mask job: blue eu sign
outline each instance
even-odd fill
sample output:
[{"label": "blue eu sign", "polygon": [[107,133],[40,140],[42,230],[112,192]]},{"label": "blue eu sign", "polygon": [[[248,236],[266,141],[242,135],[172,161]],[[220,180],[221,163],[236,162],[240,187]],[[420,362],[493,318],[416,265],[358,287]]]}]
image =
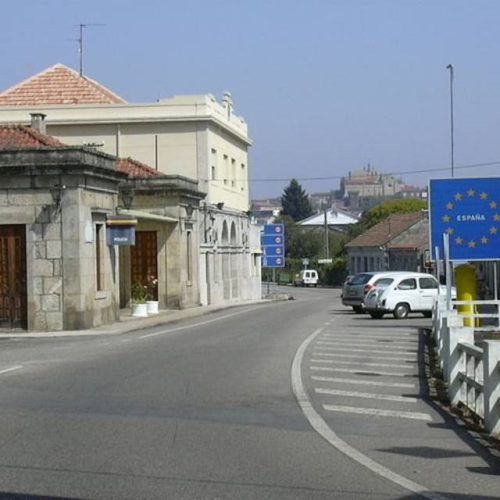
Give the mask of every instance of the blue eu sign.
[{"label": "blue eu sign", "polygon": [[449,234],[450,260],[495,260],[500,259],[500,178],[468,178],[464,179],[443,179],[431,180],[429,185],[430,207],[430,244],[433,257],[435,258],[435,246],[439,247],[439,256],[443,258],[443,234]]},{"label": "blue eu sign", "polygon": [[284,224],[266,224],[261,237],[261,245],[263,249],[263,267],[272,268],[280,268],[285,266],[284,245],[285,241],[284,232]]}]

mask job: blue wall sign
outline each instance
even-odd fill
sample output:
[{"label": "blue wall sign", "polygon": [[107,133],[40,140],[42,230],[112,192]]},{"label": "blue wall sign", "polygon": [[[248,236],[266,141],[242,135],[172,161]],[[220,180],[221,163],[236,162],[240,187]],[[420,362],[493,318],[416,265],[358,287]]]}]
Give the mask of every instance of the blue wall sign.
[{"label": "blue wall sign", "polygon": [[272,268],[280,268],[285,266],[285,247],[284,224],[266,224],[264,227],[261,237],[261,245],[263,249],[263,267]]},{"label": "blue wall sign", "polygon": [[106,230],[107,241],[107,245],[135,245],[135,226],[108,226]]},{"label": "blue wall sign", "polygon": [[444,179],[430,180],[429,186],[430,240],[430,246],[433,258],[435,259],[435,246],[439,247],[440,259],[444,256],[443,239],[443,233],[449,234],[450,260],[500,260],[500,178],[467,178],[465,179]]}]

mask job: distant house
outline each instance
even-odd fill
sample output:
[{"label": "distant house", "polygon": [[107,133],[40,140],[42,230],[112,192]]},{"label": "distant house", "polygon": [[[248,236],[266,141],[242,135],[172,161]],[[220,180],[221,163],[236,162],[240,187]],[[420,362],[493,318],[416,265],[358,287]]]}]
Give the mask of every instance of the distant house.
[{"label": "distant house", "polygon": [[349,272],[353,274],[368,271],[399,270],[418,271],[424,270],[426,252],[428,248],[428,218],[424,211],[404,214],[393,214],[388,217],[349,242],[345,247],[348,260]]},{"label": "distant house", "polygon": [[358,222],[360,220],[349,212],[333,207],[325,211],[320,212],[298,222],[297,224],[312,231],[324,231],[326,225],[329,231],[342,233],[346,231],[347,227]]}]

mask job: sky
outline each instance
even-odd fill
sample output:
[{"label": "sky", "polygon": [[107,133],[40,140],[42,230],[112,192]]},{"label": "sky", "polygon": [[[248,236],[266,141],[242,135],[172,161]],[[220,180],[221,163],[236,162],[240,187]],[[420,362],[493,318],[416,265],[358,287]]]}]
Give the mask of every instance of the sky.
[{"label": "sky", "polygon": [[[442,178],[451,175],[451,112],[453,108],[454,177],[498,176],[500,172],[500,0],[90,0],[1,0],[2,12],[0,36],[0,91],[5,89],[59,62],[79,70],[78,36],[80,23],[92,25],[84,29],[84,73],[133,103],[150,102],[176,95],[213,93],[220,101],[225,90],[232,92],[235,113],[246,119],[253,144],[250,151],[251,193],[253,200],[280,196],[292,178],[297,179],[308,194],[337,190],[340,177],[367,167],[399,176],[408,184],[426,186],[429,178]],[[451,84],[449,64],[453,65],[454,78]]]}]

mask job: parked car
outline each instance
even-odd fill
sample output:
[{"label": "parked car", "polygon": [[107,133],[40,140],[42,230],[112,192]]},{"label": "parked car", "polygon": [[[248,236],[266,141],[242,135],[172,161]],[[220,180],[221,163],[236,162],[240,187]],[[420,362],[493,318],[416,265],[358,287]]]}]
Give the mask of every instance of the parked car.
[{"label": "parked car", "polygon": [[[419,312],[429,318],[432,314],[432,309],[439,293],[446,293],[445,288],[441,287],[435,277],[429,274],[423,273],[400,273],[396,275],[384,277],[367,295],[364,302],[364,308],[369,313],[372,318],[380,319],[387,313],[392,313],[396,319],[402,319],[407,317],[410,312]],[[456,294],[456,290],[452,288],[452,296]]]},{"label": "parked car", "polygon": [[299,273],[295,275],[293,283],[294,286],[312,286],[317,287],[318,282],[319,278],[317,270],[309,269],[307,270],[303,270]]},{"label": "parked car", "polygon": [[375,282],[383,277],[402,273],[395,271],[382,271],[380,272],[367,272],[359,273],[351,277],[344,284],[341,296],[343,305],[350,306],[357,314],[364,312],[364,306],[363,304],[365,297],[371,289],[375,286]]}]

